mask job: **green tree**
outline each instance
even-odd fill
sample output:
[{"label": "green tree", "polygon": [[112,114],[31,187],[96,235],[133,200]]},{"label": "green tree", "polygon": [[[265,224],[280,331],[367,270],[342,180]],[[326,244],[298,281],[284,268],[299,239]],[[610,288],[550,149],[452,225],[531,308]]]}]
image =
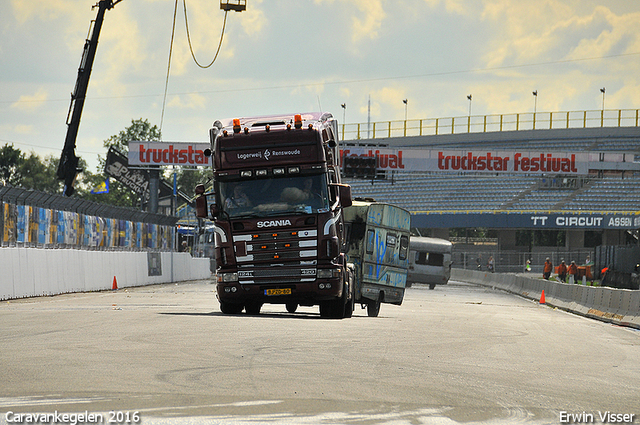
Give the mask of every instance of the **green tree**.
[{"label": "green tree", "polygon": [[19,179],[18,185],[26,189],[30,189],[53,193],[61,191],[62,185],[62,181],[57,179],[57,175],[58,159],[51,154],[43,159],[32,151],[29,156],[23,158],[21,162],[16,168],[16,173]]},{"label": "green tree", "polygon": [[[147,119],[141,119],[132,120],[131,125],[118,133],[118,134],[110,137],[103,142],[104,147],[108,149],[113,147],[123,154],[128,155],[128,143],[135,141],[161,141],[161,130],[155,125],[151,125]],[[100,169],[99,171],[103,172],[106,159],[103,157],[99,157]]]},{"label": "green tree", "polygon": [[13,145],[5,144],[0,150],[0,181],[4,185],[10,184],[11,185],[16,185],[19,178],[16,172],[17,169],[24,160],[24,155],[20,150],[13,147]]},{"label": "green tree", "polygon": [[[213,174],[210,167],[180,167],[177,171],[177,189],[189,197],[195,196],[194,190],[197,184],[204,184],[207,190],[211,187]],[[171,174],[171,182],[173,181],[172,172]]]},{"label": "green tree", "polygon": [[[118,206],[133,207],[139,207],[140,200],[137,194],[130,189],[113,178],[109,178],[109,193],[97,194],[89,193],[108,178],[105,172],[106,156],[98,156],[99,165],[96,174],[86,171],[82,175],[82,181],[78,188],[78,195],[85,199]],[[131,120],[131,125],[104,141],[103,146],[108,149],[112,147],[116,149],[122,154],[127,155],[129,142],[136,141],[157,141],[161,140],[161,133],[159,129],[156,125],[151,125],[148,120],[144,119]]]}]

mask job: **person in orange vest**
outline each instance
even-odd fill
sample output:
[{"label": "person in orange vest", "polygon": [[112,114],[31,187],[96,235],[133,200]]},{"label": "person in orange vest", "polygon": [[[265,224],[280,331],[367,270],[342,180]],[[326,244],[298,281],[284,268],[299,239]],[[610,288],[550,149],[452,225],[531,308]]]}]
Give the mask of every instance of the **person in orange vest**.
[{"label": "person in orange vest", "polygon": [[544,262],[543,277],[544,279],[548,280],[550,276],[553,269],[553,265],[549,257],[547,257],[545,263]]},{"label": "person in orange vest", "polygon": [[575,261],[572,261],[568,269],[569,279],[570,283],[572,280],[571,278],[573,277],[573,283],[577,282],[577,279],[578,269],[576,264]]},{"label": "person in orange vest", "polygon": [[562,282],[565,282],[566,277],[567,273],[567,267],[564,260],[562,260],[560,265],[558,267],[558,276]]}]

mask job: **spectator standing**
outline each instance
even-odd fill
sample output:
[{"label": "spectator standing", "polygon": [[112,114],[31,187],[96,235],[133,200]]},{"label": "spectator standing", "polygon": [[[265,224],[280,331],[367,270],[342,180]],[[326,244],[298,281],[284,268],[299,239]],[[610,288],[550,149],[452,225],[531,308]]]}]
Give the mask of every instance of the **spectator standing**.
[{"label": "spectator standing", "polygon": [[567,267],[564,260],[562,260],[560,265],[558,267],[558,276],[562,282],[566,282],[567,271]]},{"label": "spectator standing", "polygon": [[490,256],[487,263],[487,267],[489,271],[493,273],[494,271],[494,261],[493,256]]},{"label": "spectator standing", "polygon": [[575,261],[571,261],[571,263],[568,269],[569,279],[569,283],[575,283],[577,280],[578,269],[576,264]]},{"label": "spectator standing", "polygon": [[553,269],[553,265],[549,257],[547,257],[544,264],[543,274],[543,278],[547,280],[549,280],[551,274]]}]

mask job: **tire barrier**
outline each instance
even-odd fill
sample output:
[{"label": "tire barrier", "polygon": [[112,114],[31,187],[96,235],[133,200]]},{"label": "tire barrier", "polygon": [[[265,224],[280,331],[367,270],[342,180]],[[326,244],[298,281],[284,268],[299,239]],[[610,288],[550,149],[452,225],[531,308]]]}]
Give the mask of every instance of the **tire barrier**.
[{"label": "tire barrier", "polygon": [[550,281],[516,274],[489,273],[453,268],[450,279],[496,288],[537,301],[539,300],[544,289],[546,305],[555,307],[587,317],[622,326],[626,326],[640,329],[640,291],[634,290],[587,286]]}]

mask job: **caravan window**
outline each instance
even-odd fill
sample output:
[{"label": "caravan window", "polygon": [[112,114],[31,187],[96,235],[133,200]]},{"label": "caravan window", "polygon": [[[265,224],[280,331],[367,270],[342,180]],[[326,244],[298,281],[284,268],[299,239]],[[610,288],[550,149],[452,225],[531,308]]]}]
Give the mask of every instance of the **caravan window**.
[{"label": "caravan window", "polygon": [[367,230],[366,253],[371,254],[374,252],[374,238],[375,240],[374,230]]},{"label": "caravan window", "polygon": [[418,251],[416,254],[415,263],[420,265],[437,266],[442,266],[444,263],[444,255],[439,253],[435,253],[423,252]]},{"label": "caravan window", "polygon": [[401,236],[400,240],[400,244],[399,255],[400,260],[404,260],[407,258],[409,245],[409,238],[406,236]]}]

